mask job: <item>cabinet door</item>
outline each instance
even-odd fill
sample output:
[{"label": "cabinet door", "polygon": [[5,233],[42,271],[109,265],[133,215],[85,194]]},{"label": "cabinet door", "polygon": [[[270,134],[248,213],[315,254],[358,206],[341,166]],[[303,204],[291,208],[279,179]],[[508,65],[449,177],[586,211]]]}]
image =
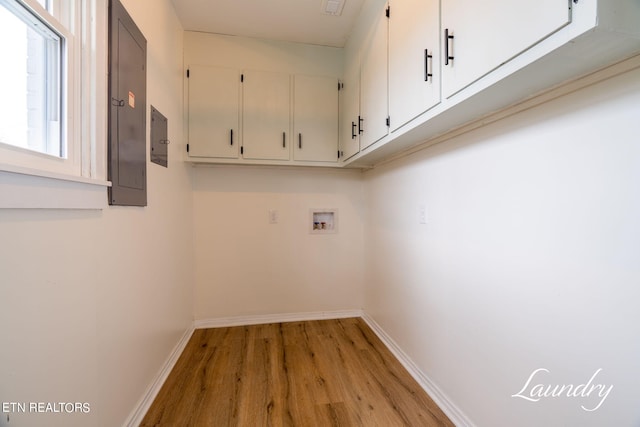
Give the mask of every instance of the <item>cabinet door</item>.
[{"label": "cabinet door", "polygon": [[243,75],[243,157],[247,159],[280,160],[289,160],[291,138],[290,131],[290,75],[281,73],[260,71],[245,71]]},{"label": "cabinet door", "polygon": [[338,78],[329,77],[296,75],[294,79],[294,112],[293,116],[294,124],[294,160],[309,161],[337,161],[338,145]]},{"label": "cabinet door", "polygon": [[240,73],[236,70],[214,67],[193,66],[189,68],[188,91],[188,109],[189,157],[238,158],[239,150],[239,127]]},{"label": "cabinet door", "polygon": [[388,109],[388,19],[386,15],[386,2],[385,7],[380,10],[378,18],[375,22],[362,55],[361,70],[361,123],[360,150],[364,149],[387,135],[389,129],[387,125]]},{"label": "cabinet door", "polygon": [[[571,15],[570,6],[571,2],[567,0],[541,0],[529,2],[515,2],[507,0],[467,1],[441,0],[442,34],[444,46],[442,59],[449,64],[443,66],[443,96],[449,97],[525,50],[569,23]],[[453,39],[445,40],[444,35],[445,29]],[[445,54],[446,50],[452,59],[447,59]]]},{"label": "cabinet door", "polygon": [[360,111],[360,63],[359,58],[354,58],[345,66],[345,76],[342,89],[340,94],[342,110],[341,111],[340,143],[341,161],[346,160],[359,152],[358,118]]},{"label": "cabinet door", "polygon": [[440,75],[439,0],[390,0],[389,36],[389,111],[392,132],[440,102]]}]

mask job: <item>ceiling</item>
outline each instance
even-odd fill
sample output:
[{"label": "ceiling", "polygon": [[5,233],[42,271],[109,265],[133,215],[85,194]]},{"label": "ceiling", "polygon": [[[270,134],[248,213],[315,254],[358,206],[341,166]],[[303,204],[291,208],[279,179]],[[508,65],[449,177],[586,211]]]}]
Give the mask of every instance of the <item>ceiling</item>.
[{"label": "ceiling", "polygon": [[323,0],[172,0],[173,4],[185,30],[252,37],[338,47],[343,47],[360,12],[361,6],[366,0],[346,0],[341,16],[326,15],[322,11]]}]

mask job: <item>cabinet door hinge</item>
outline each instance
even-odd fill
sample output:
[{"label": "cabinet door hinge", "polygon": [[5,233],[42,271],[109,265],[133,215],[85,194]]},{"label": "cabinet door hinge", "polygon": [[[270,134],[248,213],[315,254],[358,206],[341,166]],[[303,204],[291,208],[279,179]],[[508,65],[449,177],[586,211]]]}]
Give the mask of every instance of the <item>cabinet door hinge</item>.
[{"label": "cabinet door hinge", "polygon": [[187,144],[186,147],[186,151],[189,152],[189,144]]},{"label": "cabinet door hinge", "polygon": [[390,127],[390,117],[389,115],[386,119],[386,126],[389,127]]},{"label": "cabinet door hinge", "polygon": [[241,74],[241,76],[240,81],[243,82],[244,82],[244,74]]},{"label": "cabinet door hinge", "polygon": [[389,18],[390,18],[390,7],[389,5],[386,9],[386,17]]},{"label": "cabinet door hinge", "polygon": [[186,74],[187,78],[191,77],[190,76],[190,71],[191,70],[187,69]]}]

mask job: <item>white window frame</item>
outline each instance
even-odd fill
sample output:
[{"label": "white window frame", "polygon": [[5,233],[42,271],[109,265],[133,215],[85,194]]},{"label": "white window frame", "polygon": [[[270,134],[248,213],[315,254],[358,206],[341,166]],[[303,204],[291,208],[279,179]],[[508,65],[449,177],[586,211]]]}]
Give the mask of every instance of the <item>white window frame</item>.
[{"label": "white window frame", "polygon": [[107,44],[108,0],[56,0],[54,5],[64,4],[73,7],[73,21],[64,26],[50,14],[35,0],[16,0],[40,17],[65,38],[67,56],[63,60],[65,71],[65,86],[63,109],[65,115],[63,136],[66,142],[66,159],[3,144],[0,148],[0,208],[76,208],[100,209],[106,206],[107,200],[106,188],[111,184],[106,180],[107,90]]}]

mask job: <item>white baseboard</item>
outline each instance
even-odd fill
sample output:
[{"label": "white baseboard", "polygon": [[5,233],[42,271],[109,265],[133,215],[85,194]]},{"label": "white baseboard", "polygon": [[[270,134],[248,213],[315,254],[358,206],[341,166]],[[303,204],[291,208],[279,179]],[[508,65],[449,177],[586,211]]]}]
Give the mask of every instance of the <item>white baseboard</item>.
[{"label": "white baseboard", "polygon": [[238,316],[222,318],[204,319],[194,321],[195,329],[214,328],[234,326],[240,326],[261,324],[303,321],[329,319],[335,319],[353,317],[363,317],[363,311],[359,309],[354,309],[350,310],[326,311],[317,312],[295,313],[288,313],[261,315]]},{"label": "white baseboard", "polygon": [[471,421],[436,385],[426,374],[422,372],[419,368],[410,358],[395,342],[380,326],[375,320],[363,312],[362,318],[371,328],[411,375],[457,427],[476,427]]},{"label": "white baseboard", "polygon": [[148,410],[153,402],[186,346],[194,331],[192,324],[185,332],[170,354],[157,375],[140,400],[135,407],[134,411],[130,415],[124,425],[128,427],[138,427],[141,423]]}]

